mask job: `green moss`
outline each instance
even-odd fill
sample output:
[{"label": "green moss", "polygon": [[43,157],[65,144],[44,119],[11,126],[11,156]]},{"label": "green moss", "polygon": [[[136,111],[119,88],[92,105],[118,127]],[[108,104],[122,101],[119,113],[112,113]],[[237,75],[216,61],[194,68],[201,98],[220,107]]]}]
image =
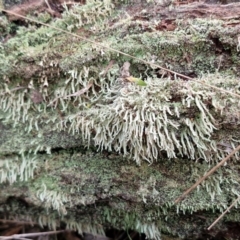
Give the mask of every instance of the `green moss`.
[{"label": "green moss", "polygon": [[[59,227],[62,221],[68,229],[102,234],[104,228],[111,227],[136,230],[144,233],[150,238],[159,239],[160,231],[183,237],[198,233],[209,225],[229,204],[239,193],[238,165],[231,163],[206,180],[180,204],[174,205],[174,200],[239,143],[239,101],[235,97],[204,86],[194,81],[184,81],[151,66],[147,66],[138,60],[132,60],[117,53],[50,28],[33,26],[19,28],[16,36],[0,46],[0,74],[2,80],[0,84],[0,132],[0,170],[1,186],[0,201],[6,206],[8,211],[20,216],[28,217],[52,228]],[[180,22],[175,32],[160,32],[156,30],[156,16],[149,14],[149,21],[141,21],[137,22],[114,9],[110,1],[89,1],[86,5],[66,10],[62,18],[50,24],[79,34],[89,39],[128,53],[184,73],[198,74],[198,80],[239,94],[240,87],[239,81],[226,63],[231,57],[231,66],[236,68],[238,64],[235,52],[234,37],[237,33],[236,29],[231,33],[222,27],[220,21],[199,19]],[[147,87],[140,87],[128,82],[121,82],[120,69],[125,61],[131,61],[130,74],[134,77],[143,79],[147,83]],[[224,59],[218,73],[206,74],[206,72],[215,72],[217,60],[213,39],[219,39],[223,49],[231,49],[235,55]],[[237,209],[228,214],[228,218],[238,222]],[[40,103],[33,99],[36,93],[41,94]],[[25,208],[20,208],[22,199],[27,202]],[[239,159],[239,153],[232,158],[234,163]],[[24,161],[29,163],[28,167],[22,167]],[[0,213],[4,209],[1,204]],[[232,35],[231,40],[226,34]],[[227,70],[226,74],[220,70]]]},{"label": "green moss", "polygon": [[[47,225],[53,228],[60,226],[59,213],[61,217],[61,221],[65,223],[67,228],[77,230],[81,233],[86,232],[96,233],[103,232],[102,226],[109,226],[120,229],[133,229],[144,233],[152,239],[159,237],[160,231],[169,232],[174,235],[187,236],[193,229],[199,231],[210,224],[218,214],[224,210],[235,197],[235,193],[229,191],[229,184],[233,186],[232,180],[237,177],[237,173],[232,170],[232,165],[223,169],[214,176],[213,185],[221,178],[220,182],[221,192],[214,188],[208,193],[206,183],[211,184],[211,179],[207,180],[199,190],[194,192],[180,204],[176,206],[172,202],[200,176],[211,167],[206,163],[190,163],[184,160],[178,160],[168,161],[164,158],[157,164],[150,166],[144,163],[139,167],[124,160],[115,155],[109,155],[110,160],[100,153],[88,151],[84,153],[77,148],[68,154],[64,151],[54,152],[50,155],[37,155],[40,166],[35,173],[35,177],[24,184],[14,183],[10,186],[2,185],[9,196],[16,196],[14,205],[10,204],[9,199],[7,204],[9,211],[14,211],[16,215],[23,215],[43,225]],[[196,221],[202,221],[193,215],[200,212],[202,217],[207,217],[208,221],[201,225],[198,230],[194,228]],[[23,208],[19,208],[18,201],[19,196],[23,199],[27,199],[28,204]],[[236,191],[239,187],[239,183],[233,183]],[[215,198],[210,196],[215,190]],[[236,216],[234,210],[232,220]],[[93,213],[94,221],[90,220]],[[177,226],[181,223],[181,229]],[[107,202],[111,205],[103,204]]]}]

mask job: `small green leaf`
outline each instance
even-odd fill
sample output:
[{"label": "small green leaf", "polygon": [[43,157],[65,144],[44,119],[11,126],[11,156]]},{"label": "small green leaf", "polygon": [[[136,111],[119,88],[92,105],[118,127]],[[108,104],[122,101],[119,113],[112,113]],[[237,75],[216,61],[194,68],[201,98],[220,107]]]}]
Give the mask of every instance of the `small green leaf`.
[{"label": "small green leaf", "polygon": [[146,82],[142,81],[144,80],[138,79],[137,78],[136,84],[140,86],[147,86]]},{"label": "small green leaf", "polygon": [[131,76],[129,77],[126,78],[126,79],[131,82],[133,82],[140,86],[147,86],[146,82],[145,82],[142,80],[138,78],[135,78]]}]

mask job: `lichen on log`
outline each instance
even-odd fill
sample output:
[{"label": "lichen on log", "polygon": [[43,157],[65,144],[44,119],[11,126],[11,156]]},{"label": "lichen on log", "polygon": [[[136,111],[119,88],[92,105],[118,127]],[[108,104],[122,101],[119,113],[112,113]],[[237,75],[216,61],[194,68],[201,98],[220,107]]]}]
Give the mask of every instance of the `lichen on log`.
[{"label": "lichen on log", "polygon": [[[10,218],[29,219],[52,228],[65,224],[66,228],[103,235],[105,228],[132,229],[145,233],[149,239],[160,239],[161,232],[174,236],[185,237],[200,236],[206,228],[229,204],[239,193],[238,165],[239,153],[225,166],[204,181],[202,185],[179,204],[174,204],[175,199],[240,143],[240,103],[236,95],[240,94],[240,83],[238,77],[239,60],[237,38],[239,31],[238,27],[225,28],[223,20],[199,18],[171,21],[170,31],[164,31],[159,15],[172,11],[174,16],[178,14],[178,7],[172,10],[155,7],[152,3],[142,2],[125,4],[115,1],[88,0],[85,4],[65,8],[61,18],[47,17],[50,27],[44,26],[32,22],[20,27],[2,15],[0,25],[3,38],[0,47],[0,188],[0,215],[4,215],[5,208]],[[191,82],[155,66],[158,65],[195,78]],[[225,216],[225,221],[239,222],[238,207]],[[38,21],[46,17],[43,12],[30,17]],[[16,34],[10,37],[10,24],[17,29]],[[140,86],[130,79],[139,79],[145,84]],[[216,228],[216,232],[225,226],[222,221]],[[55,28],[60,28],[71,33],[60,32]],[[120,54],[121,50],[135,58]],[[129,68],[124,72],[123,67],[126,62]],[[221,88],[235,95],[217,90]],[[203,83],[210,84],[216,88],[211,88]],[[78,34],[81,39],[75,36],[70,33]],[[164,24],[169,24],[166,18]]]}]

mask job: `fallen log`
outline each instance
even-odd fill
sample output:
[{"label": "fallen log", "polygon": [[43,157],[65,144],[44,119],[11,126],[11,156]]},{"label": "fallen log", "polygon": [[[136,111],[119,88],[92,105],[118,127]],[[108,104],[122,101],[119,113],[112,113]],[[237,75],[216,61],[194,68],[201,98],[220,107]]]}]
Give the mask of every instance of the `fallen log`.
[{"label": "fallen log", "polygon": [[[239,96],[240,92],[238,40],[239,30],[238,24],[230,25],[219,12],[229,7],[219,5],[216,11],[216,5],[196,4],[185,6],[176,6],[174,10],[143,1],[138,3],[124,4],[114,1],[89,1],[65,10],[58,19],[52,17],[48,25],[39,25],[43,13],[30,17],[33,21],[24,26],[15,25],[17,31],[13,34],[8,26],[9,20],[2,16],[3,35],[0,50],[0,131],[0,215],[9,219],[29,220],[52,229],[64,228],[102,236],[107,228],[132,229],[145,234],[150,239],[160,239],[161,234],[189,238],[217,235],[231,223],[239,223],[238,205],[209,233],[206,229],[234,200],[239,193],[238,168],[239,152],[229,162],[208,178],[179,204],[173,203],[177,198],[240,143],[240,115]],[[205,13],[204,18],[187,19],[187,9],[196,14],[195,8]],[[208,12],[215,12],[216,19],[208,19]],[[168,13],[172,14],[171,21],[166,17]]]}]

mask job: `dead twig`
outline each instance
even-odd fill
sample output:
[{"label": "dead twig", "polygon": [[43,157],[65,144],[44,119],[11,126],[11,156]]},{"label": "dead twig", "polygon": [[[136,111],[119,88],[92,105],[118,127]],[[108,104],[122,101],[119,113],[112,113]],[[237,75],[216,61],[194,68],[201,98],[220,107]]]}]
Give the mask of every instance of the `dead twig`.
[{"label": "dead twig", "polygon": [[49,0],[45,0],[45,2],[48,8],[52,11],[53,11],[48,1]]},{"label": "dead twig", "polygon": [[59,99],[61,98],[65,99],[69,97],[78,96],[82,95],[83,93],[87,92],[87,91],[93,84],[93,83],[91,80],[88,85],[84,88],[72,94],[68,95],[55,98],[48,106],[53,104],[54,103]]},{"label": "dead twig", "polygon": [[58,231],[54,231],[44,232],[32,233],[16,234],[15,234],[11,236],[0,236],[0,240],[18,239],[25,239],[29,237],[33,237],[47,235],[58,234],[66,231],[68,230],[60,230]]},{"label": "dead twig", "polygon": [[210,230],[223,216],[228,212],[229,212],[230,209],[240,200],[240,196],[238,196],[238,198],[224,211],[213,223],[209,226],[207,230]]},{"label": "dead twig", "polygon": [[105,77],[105,76],[109,70],[110,70],[114,63],[114,60],[111,60],[105,70],[103,71],[102,76]]},{"label": "dead twig", "polygon": [[220,167],[229,159],[238,151],[240,150],[240,145],[232,151],[228,156],[223,159],[205,175],[201,178],[191,187],[183,193],[180,197],[175,200],[175,203],[179,203],[182,200],[193,190],[200,184],[208,177]]}]

